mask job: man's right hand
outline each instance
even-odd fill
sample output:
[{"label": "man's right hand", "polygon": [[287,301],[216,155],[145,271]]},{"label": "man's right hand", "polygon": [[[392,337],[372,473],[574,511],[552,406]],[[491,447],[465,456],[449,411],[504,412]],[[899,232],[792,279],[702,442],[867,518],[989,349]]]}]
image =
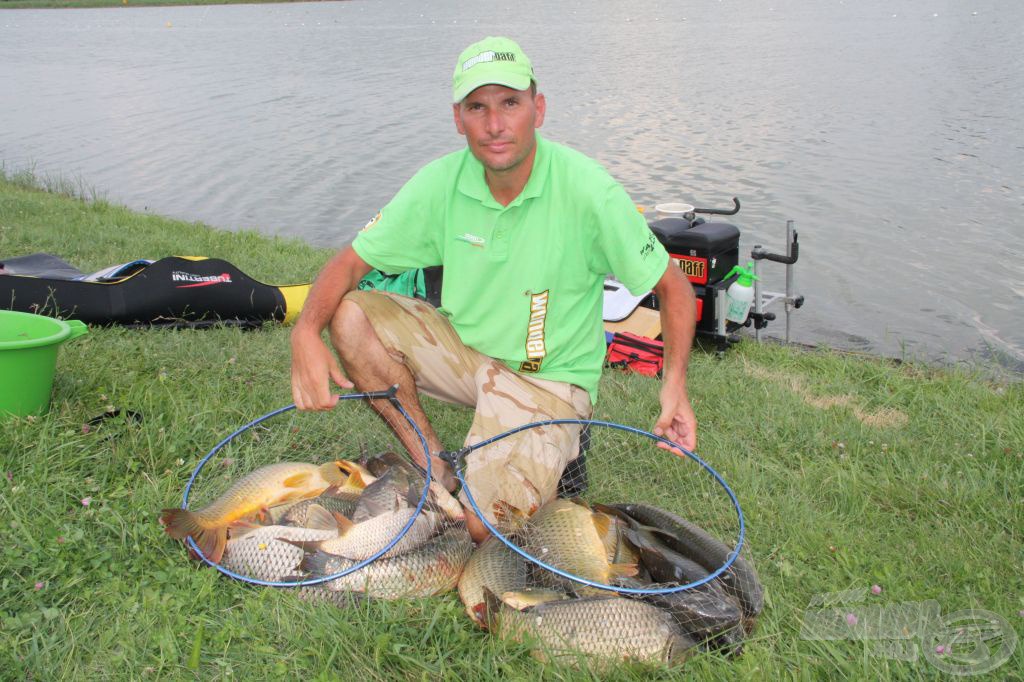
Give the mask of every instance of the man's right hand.
[{"label": "man's right hand", "polygon": [[294,403],[299,410],[330,410],[339,400],[331,392],[330,381],[343,388],[353,388],[353,384],[344,376],[334,355],[321,336],[323,330],[327,327],[346,293],[354,289],[361,278],[371,269],[349,245],[340,251],[326,264],[309,291],[302,310],[291,334],[292,366],[290,371]]},{"label": "man's right hand", "polygon": [[329,379],[342,388],[353,388],[353,384],[344,376],[334,355],[318,333],[314,333],[297,326],[293,330],[291,337],[292,363],[291,368],[291,379],[293,398],[298,410],[327,410],[333,408],[339,398],[331,392]]}]

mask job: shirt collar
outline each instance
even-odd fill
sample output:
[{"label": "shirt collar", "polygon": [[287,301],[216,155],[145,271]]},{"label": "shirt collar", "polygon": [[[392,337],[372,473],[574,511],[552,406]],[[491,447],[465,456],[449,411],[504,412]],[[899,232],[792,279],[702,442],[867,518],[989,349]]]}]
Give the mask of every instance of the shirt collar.
[{"label": "shirt collar", "polygon": [[[478,201],[486,207],[501,209],[505,208],[495,200],[485,180],[485,169],[468,148],[464,149],[465,159],[457,183],[458,190],[465,195]],[[529,178],[521,193],[510,203],[509,207],[517,206],[527,199],[538,197],[542,194],[549,172],[550,161],[547,142],[535,131],[536,151],[533,167]]]}]

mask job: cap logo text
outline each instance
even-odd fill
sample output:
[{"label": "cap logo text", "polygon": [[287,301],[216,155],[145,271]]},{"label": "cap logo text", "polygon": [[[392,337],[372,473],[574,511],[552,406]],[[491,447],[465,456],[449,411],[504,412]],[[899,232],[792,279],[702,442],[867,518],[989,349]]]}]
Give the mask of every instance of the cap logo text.
[{"label": "cap logo text", "polygon": [[465,61],[462,66],[462,70],[466,71],[479,63],[483,63],[497,61],[505,61],[516,62],[515,55],[513,52],[505,52],[487,51],[473,57]]}]

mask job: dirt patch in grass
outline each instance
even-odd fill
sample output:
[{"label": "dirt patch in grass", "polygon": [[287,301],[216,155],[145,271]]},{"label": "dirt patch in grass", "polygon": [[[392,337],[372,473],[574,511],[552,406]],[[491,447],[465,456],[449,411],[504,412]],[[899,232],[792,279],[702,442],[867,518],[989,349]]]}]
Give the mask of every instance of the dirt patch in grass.
[{"label": "dirt patch in grass", "polygon": [[868,426],[878,428],[888,428],[905,426],[908,421],[907,415],[898,409],[888,407],[874,410],[866,409],[859,405],[856,397],[850,394],[828,395],[819,395],[809,387],[805,378],[768,369],[762,366],[752,364],[744,358],[744,369],[747,374],[758,379],[771,382],[799,396],[804,403],[817,409],[823,410],[835,407],[846,407],[859,421]]}]

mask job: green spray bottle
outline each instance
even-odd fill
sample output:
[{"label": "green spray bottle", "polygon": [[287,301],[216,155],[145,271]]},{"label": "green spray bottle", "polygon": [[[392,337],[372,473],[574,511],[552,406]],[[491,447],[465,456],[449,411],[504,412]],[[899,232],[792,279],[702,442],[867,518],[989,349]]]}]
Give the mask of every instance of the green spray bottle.
[{"label": "green spray bottle", "polygon": [[727,302],[726,320],[741,324],[745,323],[754,297],[753,281],[761,279],[752,272],[753,262],[748,262],[746,269],[739,265],[734,266],[726,275],[725,279],[738,275],[737,280],[726,291]]}]

